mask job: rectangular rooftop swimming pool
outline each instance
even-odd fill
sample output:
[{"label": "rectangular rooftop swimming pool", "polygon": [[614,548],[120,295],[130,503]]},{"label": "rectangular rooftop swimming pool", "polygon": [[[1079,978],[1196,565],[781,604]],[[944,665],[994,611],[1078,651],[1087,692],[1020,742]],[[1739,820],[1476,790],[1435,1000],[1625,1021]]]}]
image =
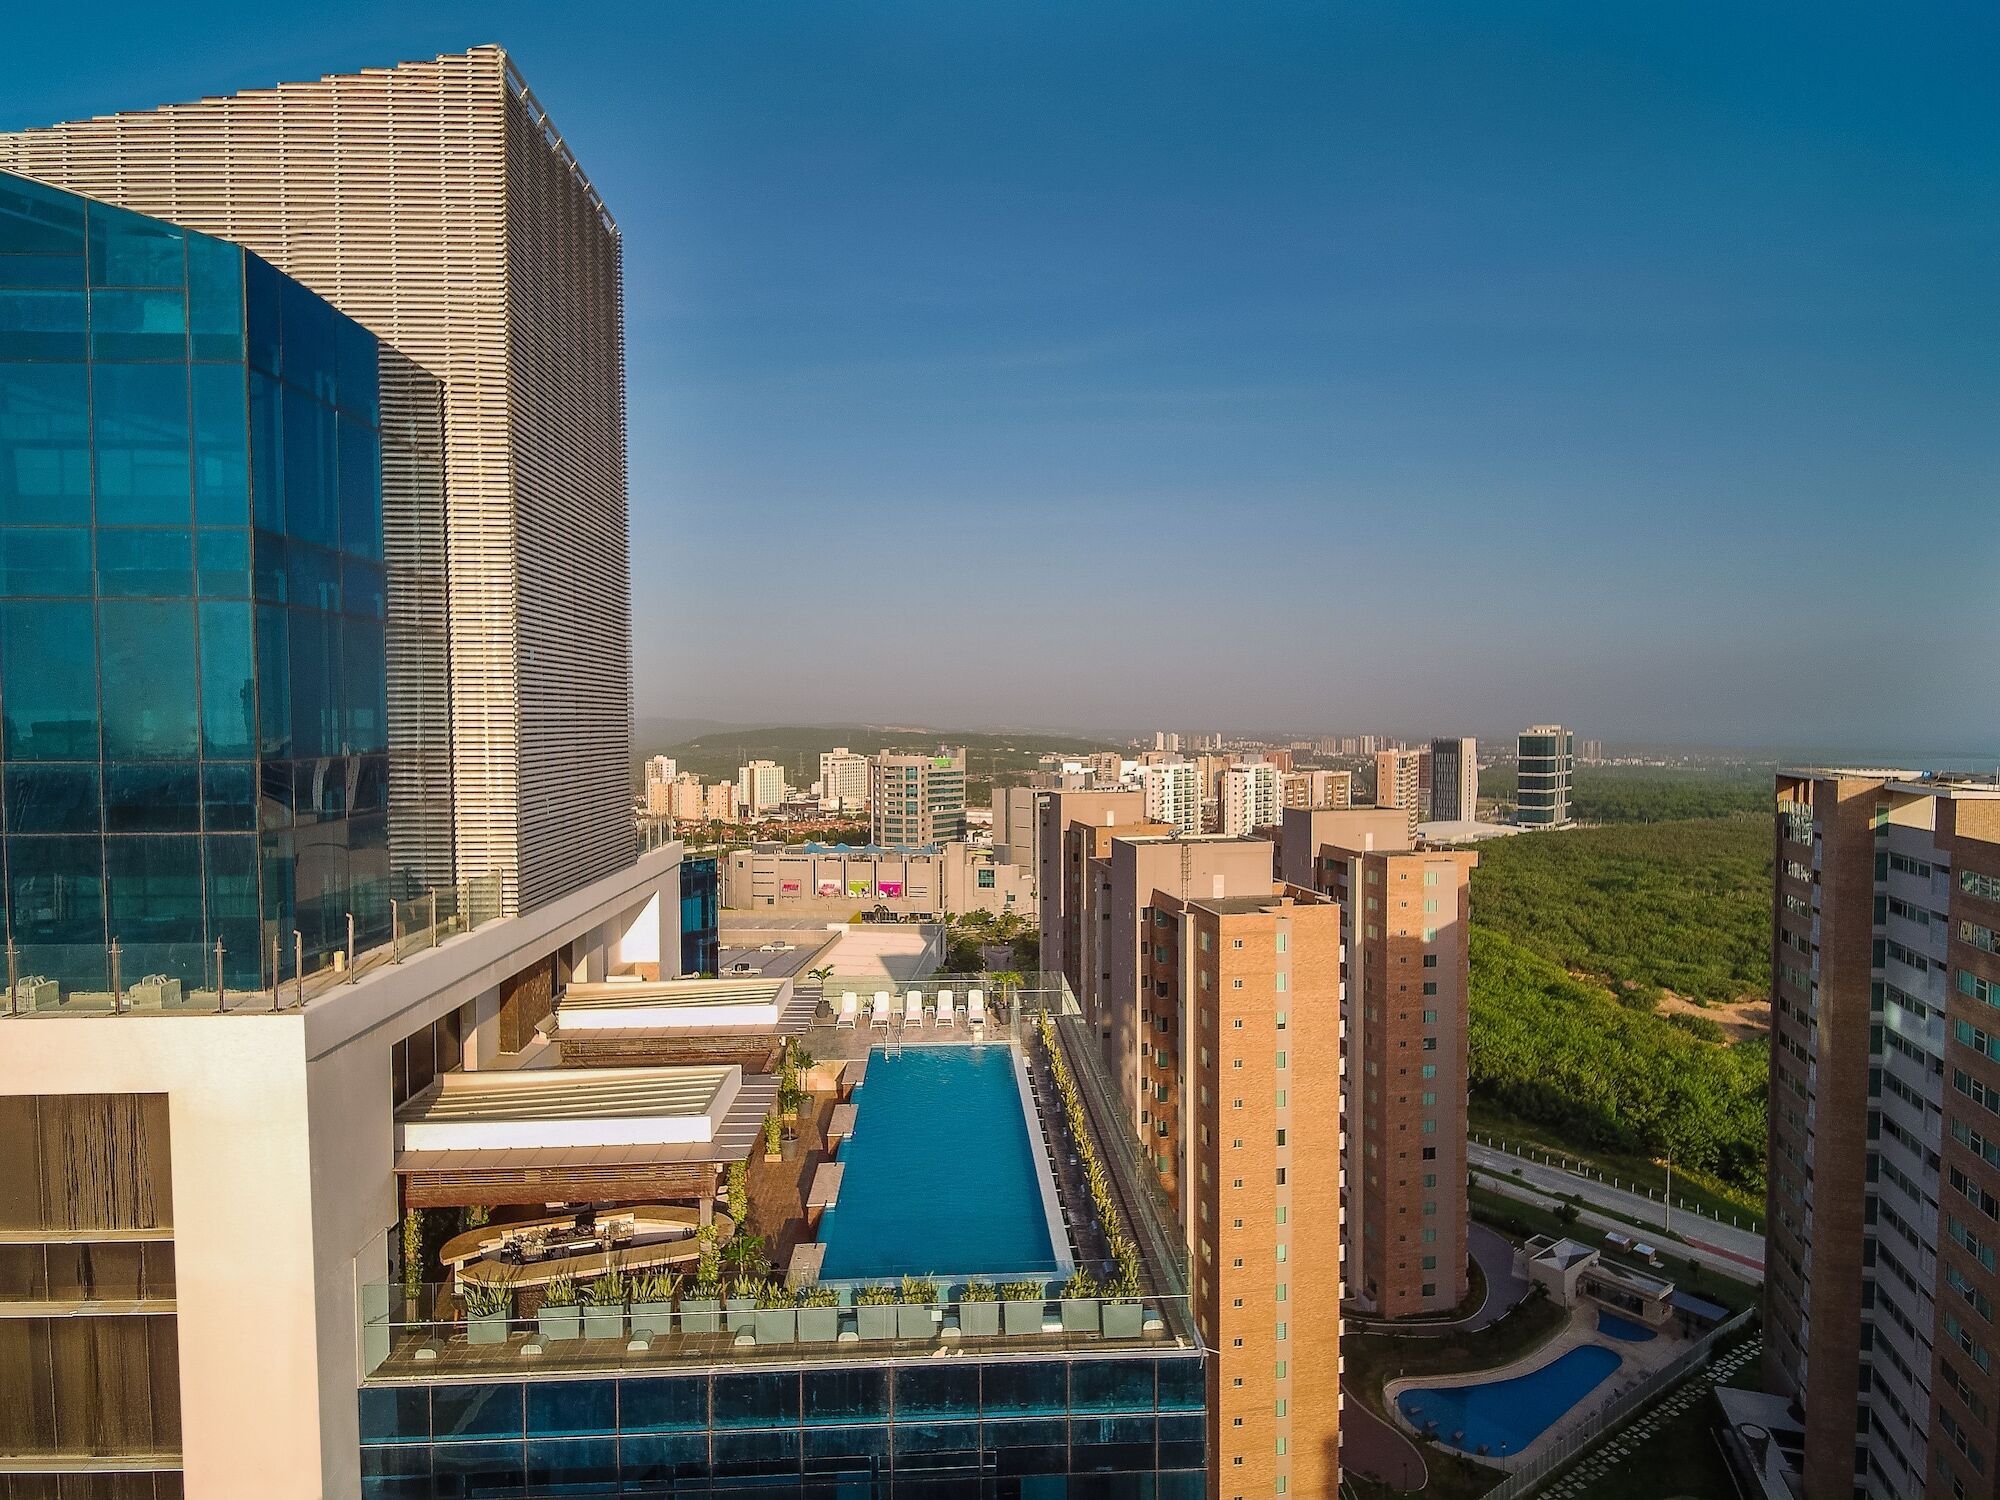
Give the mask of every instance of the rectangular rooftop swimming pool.
[{"label": "rectangular rooftop swimming pool", "polygon": [[855,1135],[840,1148],[844,1171],[838,1202],[821,1219],[820,1238],[826,1247],[821,1276],[826,1282],[925,1274],[946,1278],[1053,1277],[1070,1269],[1051,1218],[1052,1186],[1038,1134],[1030,1136],[1023,1084],[1013,1047],[1005,1045],[904,1048],[896,1056],[876,1048],[858,1094]]}]

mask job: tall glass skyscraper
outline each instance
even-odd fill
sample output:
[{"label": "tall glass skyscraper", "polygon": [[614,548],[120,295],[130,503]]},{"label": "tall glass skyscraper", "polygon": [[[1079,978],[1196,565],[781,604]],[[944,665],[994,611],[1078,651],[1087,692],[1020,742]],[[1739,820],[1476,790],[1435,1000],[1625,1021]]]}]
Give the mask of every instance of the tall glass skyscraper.
[{"label": "tall glass skyscraper", "polygon": [[6,926],[13,975],[54,979],[64,995],[124,989],[153,974],[212,989],[218,941],[229,986],[267,984],[294,971],[295,932],[309,967],[346,942],[349,913],[364,943],[390,927],[378,344],[364,328],[239,246],[0,172],[0,763]]}]

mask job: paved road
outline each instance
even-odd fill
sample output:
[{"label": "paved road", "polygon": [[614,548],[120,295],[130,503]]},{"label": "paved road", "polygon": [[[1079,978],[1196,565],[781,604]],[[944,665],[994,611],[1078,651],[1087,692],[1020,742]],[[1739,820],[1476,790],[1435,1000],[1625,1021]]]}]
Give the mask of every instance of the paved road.
[{"label": "paved road", "polygon": [[[1511,1176],[1518,1167],[1520,1175],[1516,1180],[1551,1195],[1576,1194],[1585,1201],[1642,1224],[1661,1225],[1664,1213],[1663,1205],[1641,1193],[1618,1188],[1591,1178],[1475,1143],[1468,1143],[1469,1162],[1494,1174]],[[1690,1244],[1708,1249],[1743,1266],[1761,1269],[1766,1256],[1763,1235],[1676,1208],[1671,1215],[1675,1233]]]},{"label": "paved road", "polygon": [[[1744,1257],[1697,1243],[1666,1239],[1662,1248],[1742,1282],[1761,1284],[1763,1275],[1761,1262],[1750,1262]],[[1502,1195],[1544,1209],[1554,1209],[1559,1201],[1547,1193],[1507,1177],[1496,1177],[1482,1172],[1477,1181]],[[1577,1223],[1583,1228],[1600,1231],[1615,1229],[1629,1234],[1633,1232],[1630,1224],[1589,1208],[1581,1209]],[[1579,1235],[1588,1241],[1591,1236]]]}]

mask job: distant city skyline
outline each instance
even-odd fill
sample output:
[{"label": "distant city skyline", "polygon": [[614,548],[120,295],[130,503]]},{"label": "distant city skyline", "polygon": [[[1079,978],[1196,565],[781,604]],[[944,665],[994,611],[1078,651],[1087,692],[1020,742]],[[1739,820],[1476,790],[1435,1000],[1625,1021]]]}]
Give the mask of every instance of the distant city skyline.
[{"label": "distant city skyline", "polygon": [[513,53],[615,214],[626,238],[637,711],[780,720],[1050,721],[1100,731],[1154,719],[1159,679],[1108,663],[1172,655],[1174,699],[1206,722],[1358,721],[1493,734],[1549,718],[1614,741],[1830,745],[1893,742],[1905,723],[1968,755],[2000,742],[1987,624],[2000,555],[1991,523],[2000,233],[1996,14],[1967,3],[1900,12],[1852,7],[1330,7],[1274,1],[1254,12],[1137,4],[935,6],[887,1],[861,8],[601,5],[588,24],[546,6],[438,4],[413,17],[350,6],[326,12],[32,8],[15,20],[0,68],[0,128],[13,129],[498,41]]}]

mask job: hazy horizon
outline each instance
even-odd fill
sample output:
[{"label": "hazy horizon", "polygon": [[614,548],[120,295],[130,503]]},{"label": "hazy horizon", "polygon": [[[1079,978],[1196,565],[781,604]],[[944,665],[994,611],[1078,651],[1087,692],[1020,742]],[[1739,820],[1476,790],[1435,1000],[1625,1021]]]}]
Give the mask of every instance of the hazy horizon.
[{"label": "hazy horizon", "polygon": [[29,9],[13,22],[0,76],[0,128],[16,128],[498,42],[508,47],[625,232],[637,695],[640,715],[822,721],[1037,722],[1126,735],[1171,709],[1198,725],[1568,724],[1610,742],[2000,746],[1992,622],[2000,585],[2000,277],[2000,18],[1991,7],[1478,5],[1014,3],[549,8],[454,1],[425,7]]}]

